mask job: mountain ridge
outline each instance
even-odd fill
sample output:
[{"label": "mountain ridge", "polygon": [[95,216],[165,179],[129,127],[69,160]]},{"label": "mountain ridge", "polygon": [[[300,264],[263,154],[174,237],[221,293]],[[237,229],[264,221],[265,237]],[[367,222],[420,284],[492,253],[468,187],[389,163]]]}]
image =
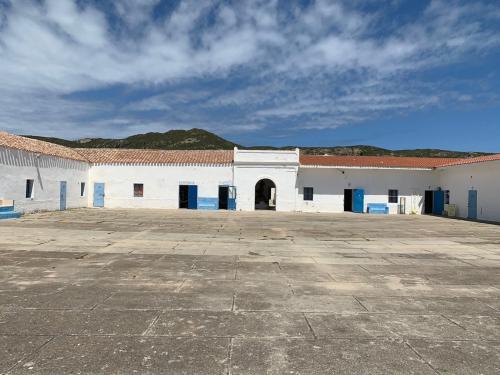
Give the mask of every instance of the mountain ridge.
[{"label": "mountain ridge", "polygon": [[[189,130],[171,130],[164,133],[153,132],[133,135],[122,139],[94,138],[85,138],[73,141],[60,138],[25,135],[25,137],[41,140],[73,148],[112,148],[151,149],[176,150],[207,150],[220,149],[225,150],[237,147],[247,149],[271,149],[280,150],[293,149],[299,146],[291,146],[277,147],[257,146],[245,147],[225,139],[211,132],[201,129],[194,128]],[[481,152],[469,152],[435,149],[419,149],[393,150],[367,145],[354,145],[350,146],[314,147],[299,147],[304,154],[315,155],[373,156],[427,157],[454,158],[468,158],[492,154]]]}]

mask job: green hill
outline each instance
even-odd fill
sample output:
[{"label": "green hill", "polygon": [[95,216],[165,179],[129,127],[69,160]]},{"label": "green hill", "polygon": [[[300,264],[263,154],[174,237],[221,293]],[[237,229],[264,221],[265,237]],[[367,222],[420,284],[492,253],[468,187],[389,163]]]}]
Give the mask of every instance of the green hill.
[{"label": "green hill", "polygon": [[323,148],[319,147],[313,148],[302,148],[303,151],[308,154],[319,155],[327,154],[328,155],[339,155],[362,156],[388,156],[411,157],[425,157],[448,158],[467,158],[487,155],[487,153],[475,152],[466,152],[435,149],[394,150],[365,145],[357,145],[355,146],[340,146],[328,148]]},{"label": "green hill", "polygon": [[233,149],[237,144],[226,140],[210,132],[197,128],[189,130],[172,130],[165,133],[157,133],[153,132],[144,134],[138,134],[122,139],[89,138],[72,141],[56,138],[51,138],[36,136],[26,136],[37,139],[62,145],[69,147],[80,148],[117,148],[140,149],[157,149],[192,150],[215,149]]},{"label": "green hill", "polygon": [[[71,141],[63,139],[37,136],[26,136],[28,137],[75,148],[116,148],[177,150],[230,149],[241,146],[202,129],[194,129],[187,130],[173,130],[163,133],[150,133],[134,135],[123,139],[114,139],[94,138]],[[465,152],[434,149],[396,150],[392,150],[366,145],[356,145],[352,146],[318,147],[300,147],[303,153],[314,155],[339,155],[362,156],[401,156],[424,157],[463,158],[479,156],[488,154],[479,152]],[[253,149],[292,149],[297,146],[275,147],[255,146],[244,148]]]}]

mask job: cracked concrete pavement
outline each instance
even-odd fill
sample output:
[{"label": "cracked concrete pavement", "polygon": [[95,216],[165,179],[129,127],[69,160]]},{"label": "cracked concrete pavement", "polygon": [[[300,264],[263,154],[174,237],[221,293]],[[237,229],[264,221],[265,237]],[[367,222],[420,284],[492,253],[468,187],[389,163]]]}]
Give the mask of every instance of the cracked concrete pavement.
[{"label": "cracked concrete pavement", "polygon": [[500,226],[424,216],[377,216],[337,214],[214,212],[163,210],[133,210],[81,209],[62,212],[42,213],[0,223],[0,374],[128,373],[166,374],[500,374]]}]

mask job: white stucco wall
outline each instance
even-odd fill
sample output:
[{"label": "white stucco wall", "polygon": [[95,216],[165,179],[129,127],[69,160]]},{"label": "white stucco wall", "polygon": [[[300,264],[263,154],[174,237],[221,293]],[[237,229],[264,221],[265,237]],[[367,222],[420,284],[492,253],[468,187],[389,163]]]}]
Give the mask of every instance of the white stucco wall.
[{"label": "white stucco wall", "polygon": [[[105,207],[116,208],[179,208],[179,185],[198,185],[198,202],[203,199],[217,199],[219,185],[237,186],[237,210],[253,211],[255,204],[255,184],[262,179],[270,179],[276,184],[276,210],[281,211],[340,212],[344,211],[344,189],[365,189],[365,210],[368,203],[388,203],[388,189],[398,189],[400,198],[406,197],[406,214],[423,212],[425,190],[450,190],[450,203],[457,205],[457,216],[466,218],[468,214],[468,190],[478,190],[478,219],[500,222],[500,161],[495,161],[429,170],[333,168],[299,167],[299,150],[282,151],[266,150],[235,150],[234,165],[90,165],[84,162],[70,160],[0,147],[0,199],[14,199],[18,212],[30,212],[38,210],[58,210],[60,206],[60,181],[67,181],[67,208],[92,206],[94,182],[105,183]],[[133,197],[133,183],[144,183],[144,197]],[[303,187],[314,188],[314,201],[303,201]],[[25,198],[27,178],[34,180],[33,198]],[[80,197],[80,185],[82,181],[86,183],[85,195]],[[391,213],[397,213],[398,204],[389,204]]]},{"label": "white stucco wall", "polygon": [[[385,203],[389,205],[389,212],[395,215],[398,211],[398,204],[388,202],[388,189],[395,189],[399,191],[399,197],[406,197],[406,214],[413,213],[421,214],[423,210],[425,190],[435,189],[438,179],[433,171],[417,170],[355,169],[319,168],[299,168],[297,183],[297,210],[308,212],[344,212],[344,189],[364,189],[365,193],[364,206],[365,213],[368,203]],[[303,201],[303,187],[314,187],[314,201]]]},{"label": "white stucco wall", "polygon": [[457,207],[457,216],[463,218],[468,217],[468,190],[478,190],[477,207],[477,218],[481,220],[500,221],[500,160],[480,163],[456,166],[452,166],[437,170],[439,177],[439,181],[443,190],[450,190],[450,204],[455,204]]},{"label": "white stucco wall", "polygon": [[[67,181],[67,193],[66,208],[85,207],[87,204],[89,163],[81,162],[44,155],[39,155],[13,149],[0,147],[0,199],[15,199],[15,209],[19,212],[31,212],[39,210],[60,210],[60,181]],[[34,180],[33,198],[26,198],[26,179]],[[86,190],[84,198],[80,196],[80,182],[86,182]]]},{"label": "white stucco wall", "polygon": [[[90,196],[90,207],[92,205],[94,183],[105,183],[105,207],[112,208],[179,208],[179,185],[198,185],[198,198],[218,198],[218,191],[219,185],[232,185],[232,166],[174,165],[96,165],[91,168],[89,192]],[[144,183],[144,197],[133,197],[133,183]]]},{"label": "white stucco wall", "polygon": [[296,195],[295,186],[299,161],[299,150],[284,151],[264,150],[241,150],[235,149],[234,162],[234,183],[237,188],[237,210],[252,211],[255,209],[255,187],[258,181],[262,179],[269,179],[273,181],[276,186],[276,211],[295,211]]}]

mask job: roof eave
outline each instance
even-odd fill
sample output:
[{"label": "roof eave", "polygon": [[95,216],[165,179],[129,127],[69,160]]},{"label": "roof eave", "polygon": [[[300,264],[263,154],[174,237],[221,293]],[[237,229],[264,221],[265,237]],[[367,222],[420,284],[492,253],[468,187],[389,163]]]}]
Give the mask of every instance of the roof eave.
[{"label": "roof eave", "polygon": [[378,166],[358,166],[336,165],[307,165],[301,164],[299,168],[304,168],[327,169],[360,169],[393,170],[422,170],[427,171],[434,170],[434,167],[400,167]]}]

